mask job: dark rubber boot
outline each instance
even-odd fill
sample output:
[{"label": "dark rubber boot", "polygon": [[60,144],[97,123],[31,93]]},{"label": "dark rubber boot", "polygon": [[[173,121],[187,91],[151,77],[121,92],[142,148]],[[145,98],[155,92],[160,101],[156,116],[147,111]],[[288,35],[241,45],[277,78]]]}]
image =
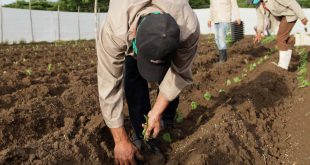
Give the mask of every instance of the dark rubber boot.
[{"label": "dark rubber boot", "polygon": [[221,63],[225,63],[227,60],[227,50],[225,49],[221,50],[219,50],[219,61],[220,65]]}]

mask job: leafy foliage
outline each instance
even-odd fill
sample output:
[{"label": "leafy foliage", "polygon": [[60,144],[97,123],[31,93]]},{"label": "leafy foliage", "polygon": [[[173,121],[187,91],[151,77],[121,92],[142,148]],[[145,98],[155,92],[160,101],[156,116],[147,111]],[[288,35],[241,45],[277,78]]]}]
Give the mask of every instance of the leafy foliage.
[{"label": "leafy foliage", "polygon": [[[50,2],[46,0],[31,0],[32,4],[32,9],[39,10],[45,10],[56,11],[59,4],[61,12],[62,11],[77,11],[78,7],[80,7],[80,11],[85,12],[93,12],[94,6],[94,0],[60,0],[57,2]],[[192,8],[196,9],[205,8],[209,8],[210,6],[210,0],[189,0],[189,4],[190,4]],[[5,7],[15,8],[28,9],[28,1],[22,0],[17,0],[17,1],[11,4],[5,5]],[[100,12],[106,12],[108,11],[109,1],[111,0],[101,0],[99,1],[98,2],[98,7],[100,10]],[[237,0],[239,8],[253,8],[256,6],[252,5],[249,5],[246,0]],[[310,8],[310,1],[308,0],[297,0],[302,7],[306,8]]]}]

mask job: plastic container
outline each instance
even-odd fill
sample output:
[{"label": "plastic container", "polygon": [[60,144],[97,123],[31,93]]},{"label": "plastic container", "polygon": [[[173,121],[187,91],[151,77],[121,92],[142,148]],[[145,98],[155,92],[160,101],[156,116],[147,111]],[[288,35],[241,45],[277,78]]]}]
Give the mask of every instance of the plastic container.
[{"label": "plastic container", "polygon": [[244,24],[242,21],[239,26],[237,22],[231,22],[231,32],[232,42],[235,42],[240,40],[244,38]]}]

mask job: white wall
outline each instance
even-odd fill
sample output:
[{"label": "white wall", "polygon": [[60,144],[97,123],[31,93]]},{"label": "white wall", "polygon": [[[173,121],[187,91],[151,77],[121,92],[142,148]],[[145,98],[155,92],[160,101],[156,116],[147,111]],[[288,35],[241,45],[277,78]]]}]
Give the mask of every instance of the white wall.
[{"label": "white wall", "polygon": [[[20,9],[2,8],[3,12],[3,41],[13,42],[14,41],[18,42],[22,40],[29,42],[31,41],[31,33],[29,11],[27,10]],[[34,41],[48,41],[50,42],[58,40],[58,25],[57,12],[47,11],[40,11],[32,10],[33,21]],[[75,40],[79,39],[78,30],[78,14],[73,12],[60,12],[60,34],[61,40]],[[80,31],[81,39],[94,39],[95,35],[95,15],[92,13],[80,13]],[[249,35],[253,35],[254,33],[253,27],[256,25],[256,16],[255,9],[240,9],[240,14],[242,19],[245,23],[245,34]],[[209,16],[209,9],[197,9],[195,11],[197,15],[200,22],[201,29],[201,33],[204,34],[212,33],[214,29],[210,29],[207,27],[207,23]],[[300,32],[304,32],[302,24],[298,21],[292,33]],[[102,23],[105,19],[106,13],[102,13],[97,15]],[[304,11],[310,20],[310,9],[304,9]]]}]

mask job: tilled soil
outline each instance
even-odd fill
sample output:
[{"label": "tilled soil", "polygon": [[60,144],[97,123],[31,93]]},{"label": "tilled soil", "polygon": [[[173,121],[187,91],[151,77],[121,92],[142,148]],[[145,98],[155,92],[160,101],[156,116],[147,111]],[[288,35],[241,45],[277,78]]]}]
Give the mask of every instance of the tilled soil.
[{"label": "tilled soil", "polygon": [[[193,66],[194,84],[186,88],[180,95],[181,99],[178,112],[184,116],[184,121],[162,132],[170,132],[172,139],[172,144],[162,141],[160,148],[164,151],[168,164],[295,164],[310,164],[310,131],[308,126],[310,122],[310,88],[298,88],[297,78],[297,68],[299,64],[299,57],[295,51],[289,71],[285,71],[270,63],[277,60],[277,53],[274,49],[275,43],[253,46],[251,37],[247,37],[241,41],[233,44],[229,49],[229,57],[227,63],[221,65],[216,63],[217,59],[217,52],[212,36],[202,36],[198,55]],[[78,42],[68,42],[29,44],[23,45],[0,46],[0,164],[113,164],[113,139],[104,123],[100,112],[98,99],[96,69],[96,54],[94,41],[82,41]],[[265,59],[250,72],[249,65],[261,59]],[[208,101],[203,98],[205,92],[212,94],[212,99]],[[192,110],[191,105],[194,100],[198,105],[198,109]],[[125,123],[129,130],[129,121],[127,116]],[[231,79],[231,85],[227,86],[226,80]],[[241,82],[234,83],[234,79],[240,78]]]}]

